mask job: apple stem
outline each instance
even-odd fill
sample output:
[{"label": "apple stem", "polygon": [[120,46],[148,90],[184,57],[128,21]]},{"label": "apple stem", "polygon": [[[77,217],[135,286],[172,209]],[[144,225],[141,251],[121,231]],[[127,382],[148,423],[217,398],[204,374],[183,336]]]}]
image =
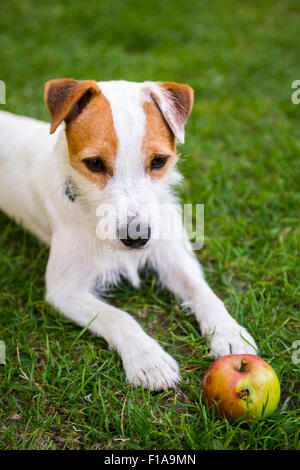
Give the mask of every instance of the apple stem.
[{"label": "apple stem", "polygon": [[247,359],[243,359],[241,362],[241,365],[239,370],[240,372],[244,372],[246,367],[248,363]]}]

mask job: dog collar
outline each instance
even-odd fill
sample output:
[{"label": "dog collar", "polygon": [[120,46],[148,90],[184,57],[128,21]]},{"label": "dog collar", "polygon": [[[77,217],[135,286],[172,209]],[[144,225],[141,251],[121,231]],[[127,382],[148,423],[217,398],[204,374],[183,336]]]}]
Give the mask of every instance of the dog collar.
[{"label": "dog collar", "polygon": [[69,198],[71,202],[74,202],[77,196],[77,195],[75,192],[70,179],[68,177],[65,182],[65,195]]}]

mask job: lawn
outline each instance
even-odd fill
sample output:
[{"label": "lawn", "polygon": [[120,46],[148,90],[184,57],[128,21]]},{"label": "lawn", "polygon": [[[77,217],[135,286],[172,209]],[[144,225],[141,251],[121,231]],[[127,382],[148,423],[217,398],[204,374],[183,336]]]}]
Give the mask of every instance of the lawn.
[{"label": "lawn", "polygon": [[7,102],[1,109],[49,120],[43,101],[43,85],[49,78],[68,77],[89,79],[164,80],[189,83],[195,89],[195,107],[186,129],[186,143],[178,149],[182,155],[179,166],[186,179],[179,191],[184,202],[205,204],[205,245],[197,254],[211,285],[237,320],[248,328],[260,346],[260,356],[271,364],[279,376],[282,387],[281,403],[276,413],[260,422],[232,424],[209,414],[202,402],[201,387],[204,374],[211,363],[207,342],[200,334],[195,320],[172,295],[161,289],[154,275],[145,274],[141,291],[123,283],[119,289],[108,294],[112,303],[131,313],[181,365],[182,382],[176,390],[160,393],[135,388],[126,383],[120,360],[116,354],[108,349],[105,341],[84,331],[58,314],[44,300],[44,274],[49,250],[0,213],[0,339],[6,342],[7,364],[0,366],[0,448],[9,449],[299,449],[299,366],[292,359],[294,341],[299,340],[300,274],[299,254],[300,178],[300,107],[291,102],[291,83],[300,77],[299,0],[250,0],[242,2],[223,0],[184,2],[173,0],[135,0],[108,2],[5,0],[1,3],[0,30],[0,79],[7,83]]}]

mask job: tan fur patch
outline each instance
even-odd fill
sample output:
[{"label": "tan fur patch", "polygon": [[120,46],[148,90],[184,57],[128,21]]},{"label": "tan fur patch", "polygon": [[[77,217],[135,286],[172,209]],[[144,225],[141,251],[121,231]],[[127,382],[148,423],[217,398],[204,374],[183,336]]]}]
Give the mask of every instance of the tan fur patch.
[{"label": "tan fur patch", "polygon": [[66,79],[54,79],[47,82],[45,86],[45,93],[44,95],[46,104],[52,117],[50,133],[54,133],[58,126],[63,120],[67,119],[70,113],[74,115],[74,108],[76,105],[85,94],[96,95],[101,93],[99,88],[94,80],[79,80],[64,78]]},{"label": "tan fur patch", "polygon": [[[145,165],[146,172],[153,178],[161,178],[165,173],[172,163],[177,158],[176,153],[175,137],[167,124],[156,104],[149,102],[145,102],[143,105],[144,111],[146,115],[146,129],[143,144],[143,151],[146,156]],[[166,163],[162,168],[151,170],[151,162],[155,156],[159,156],[164,155],[169,157]]]},{"label": "tan fur patch", "polygon": [[[108,100],[101,94],[96,94],[76,118],[66,125],[66,134],[68,145],[70,162],[73,168],[81,173],[94,183],[102,190],[114,172],[115,160],[117,155],[118,141],[114,126],[112,112]],[[107,169],[107,173],[94,173],[88,169],[83,160],[86,158],[95,158],[100,157],[103,161]]]}]

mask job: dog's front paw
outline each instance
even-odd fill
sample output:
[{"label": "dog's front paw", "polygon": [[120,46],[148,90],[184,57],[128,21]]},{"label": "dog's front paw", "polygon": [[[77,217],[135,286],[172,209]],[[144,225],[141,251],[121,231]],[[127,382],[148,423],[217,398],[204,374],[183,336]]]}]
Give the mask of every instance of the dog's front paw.
[{"label": "dog's front paw", "polygon": [[137,386],[143,386],[157,391],[166,390],[169,388],[175,388],[176,384],[180,381],[179,368],[175,360],[168,354],[155,342],[146,348],[138,348],[133,353],[123,355],[123,363],[125,370],[127,380]]},{"label": "dog's front paw", "polygon": [[211,339],[210,344],[211,348],[210,357],[215,358],[230,354],[257,354],[258,348],[254,340],[247,330],[236,323],[234,323],[231,327],[221,328],[217,328]]}]

